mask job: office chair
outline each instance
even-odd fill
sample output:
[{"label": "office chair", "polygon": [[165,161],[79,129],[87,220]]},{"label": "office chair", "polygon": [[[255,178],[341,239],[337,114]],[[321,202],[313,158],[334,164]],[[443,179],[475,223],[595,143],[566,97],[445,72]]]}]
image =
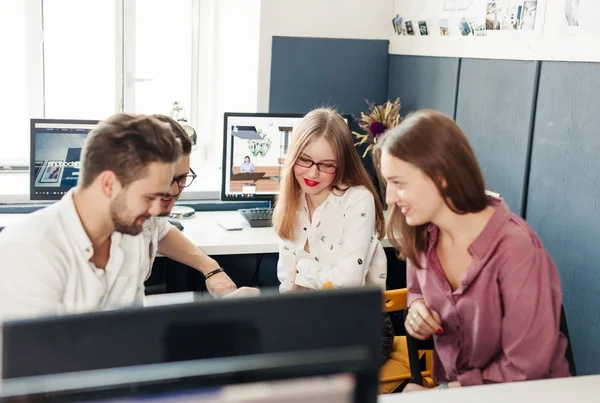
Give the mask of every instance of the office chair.
[{"label": "office chair", "polygon": [[[431,372],[433,353],[431,346],[429,347],[429,351],[419,351],[416,345],[410,344],[414,347],[409,350],[409,336],[394,336],[393,348],[389,358],[380,369],[380,386],[379,390],[380,394],[396,393],[401,392],[405,385],[410,382],[418,383],[428,387],[435,386],[431,377]],[[407,298],[408,290],[404,288],[402,289],[388,290],[383,292],[383,297],[382,312],[388,313],[397,312],[403,312],[402,318],[404,319],[407,306]],[[334,289],[332,283],[326,282],[321,289]],[[423,361],[425,369],[423,372],[419,371],[420,365],[420,361]],[[411,362],[415,363],[411,367]]]}]

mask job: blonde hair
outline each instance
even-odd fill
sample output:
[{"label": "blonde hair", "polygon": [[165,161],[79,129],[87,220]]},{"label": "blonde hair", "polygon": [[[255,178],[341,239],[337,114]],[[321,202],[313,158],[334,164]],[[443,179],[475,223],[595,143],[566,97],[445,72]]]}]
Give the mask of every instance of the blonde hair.
[{"label": "blonde hair", "polygon": [[301,188],[295,177],[293,169],[296,162],[306,146],[320,137],[325,138],[331,145],[336,157],[337,169],[332,186],[332,190],[343,194],[349,187],[362,186],[366,187],[373,195],[376,211],[376,224],[375,228],[380,240],[384,234],[384,222],[382,204],[371,179],[365,169],[354,147],[352,135],[348,125],[340,114],[330,108],[319,108],[308,113],[294,131],[290,150],[283,167],[280,191],[277,198],[272,220],[274,229],[280,238],[288,240],[293,240],[298,221],[297,217],[300,204]]}]

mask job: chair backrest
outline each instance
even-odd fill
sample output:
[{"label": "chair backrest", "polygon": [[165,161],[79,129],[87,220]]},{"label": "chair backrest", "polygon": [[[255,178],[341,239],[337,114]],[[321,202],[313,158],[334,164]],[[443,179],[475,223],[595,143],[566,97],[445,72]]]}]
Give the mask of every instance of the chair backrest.
[{"label": "chair backrest", "polygon": [[408,292],[406,288],[401,289],[389,290],[384,292],[383,311],[388,313],[393,312],[404,310],[407,306],[407,294]]}]

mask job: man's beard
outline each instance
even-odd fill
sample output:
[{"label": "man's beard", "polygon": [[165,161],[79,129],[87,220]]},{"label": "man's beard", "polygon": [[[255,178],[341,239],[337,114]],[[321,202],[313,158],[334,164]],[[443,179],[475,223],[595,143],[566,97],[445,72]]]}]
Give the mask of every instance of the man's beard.
[{"label": "man's beard", "polygon": [[130,221],[126,218],[122,218],[120,214],[127,211],[127,207],[125,197],[125,193],[122,191],[110,205],[110,212],[112,221],[116,231],[123,234],[135,236],[140,234],[143,229],[143,223],[138,225],[136,221],[141,218],[147,219],[151,217],[150,215],[141,215]]}]

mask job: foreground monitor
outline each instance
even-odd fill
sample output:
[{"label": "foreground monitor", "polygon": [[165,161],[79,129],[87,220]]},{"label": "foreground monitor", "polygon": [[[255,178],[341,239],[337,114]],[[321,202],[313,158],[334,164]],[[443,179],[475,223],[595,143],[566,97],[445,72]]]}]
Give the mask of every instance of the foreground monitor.
[{"label": "foreground monitor", "polygon": [[3,378],[15,378],[122,367],[194,360],[282,353],[321,351],[343,348],[358,348],[367,355],[367,363],[376,379],[380,363],[382,291],[374,288],[361,288],[303,293],[280,294],[274,291],[255,297],[202,301],[175,305],[140,308],[5,322],[3,328]]},{"label": "foreground monitor", "polygon": [[42,376],[5,381],[0,392],[0,402],[19,402],[23,401],[44,403],[53,402],[136,402],[157,401],[175,403],[179,402],[244,403],[256,402],[337,403],[375,402],[377,394],[377,370],[371,366],[367,351],[359,347],[289,353],[279,353],[149,365]]}]

